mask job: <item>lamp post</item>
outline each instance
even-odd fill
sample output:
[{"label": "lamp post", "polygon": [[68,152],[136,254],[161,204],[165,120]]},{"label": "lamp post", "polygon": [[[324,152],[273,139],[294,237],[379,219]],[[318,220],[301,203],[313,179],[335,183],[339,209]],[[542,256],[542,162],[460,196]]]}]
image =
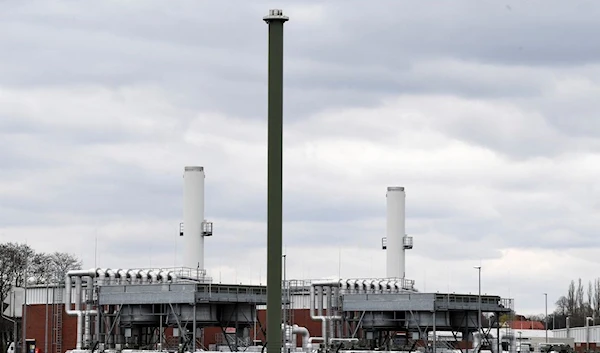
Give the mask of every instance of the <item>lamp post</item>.
[{"label": "lamp post", "polygon": [[481,332],[481,314],[482,316],[481,309],[481,266],[475,266],[474,268],[478,270],[478,332]]},{"label": "lamp post", "polygon": [[522,346],[522,331],[519,331],[519,352],[522,353],[523,353]]},{"label": "lamp post", "polygon": [[545,316],[544,320],[545,328],[545,343],[548,343],[548,326],[547,309],[547,293],[543,293],[545,297]]},{"label": "lamp post", "polygon": [[284,302],[283,321],[284,324],[287,324],[287,317],[288,301],[287,303],[288,295],[288,287],[286,275],[287,263],[286,265],[287,259],[286,254],[282,254],[283,260],[283,292]]}]

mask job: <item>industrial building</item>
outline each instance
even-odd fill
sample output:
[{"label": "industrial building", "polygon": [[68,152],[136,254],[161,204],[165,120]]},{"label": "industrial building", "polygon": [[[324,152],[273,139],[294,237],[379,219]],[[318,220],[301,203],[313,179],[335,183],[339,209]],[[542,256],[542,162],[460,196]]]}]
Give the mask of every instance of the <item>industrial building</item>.
[{"label": "industrial building", "polygon": [[[25,334],[44,353],[62,353],[70,350],[81,351],[163,350],[176,351],[215,350],[236,351],[262,347],[265,339],[266,286],[214,283],[204,269],[204,239],[213,235],[212,224],[204,218],[204,167],[184,167],[184,212],[180,232],[185,242],[181,268],[130,269],[110,269],[106,268],[70,271],[63,286],[27,287],[26,298],[14,298],[14,306],[25,307]],[[386,194],[387,214],[387,235],[381,244],[386,253],[386,275],[381,278],[326,279],[321,281],[290,280],[283,282],[283,344],[291,350],[309,351],[340,346],[356,349],[408,349],[437,343],[428,341],[429,333],[441,330],[459,333],[463,338],[457,348],[473,347],[473,332],[479,330],[479,313],[494,313],[496,318],[512,309],[512,301],[489,295],[422,293],[416,290],[414,282],[405,277],[405,252],[413,247],[413,240],[405,233],[405,190],[401,187],[389,187]],[[5,313],[10,313],[13,308],[8,307]]]}]

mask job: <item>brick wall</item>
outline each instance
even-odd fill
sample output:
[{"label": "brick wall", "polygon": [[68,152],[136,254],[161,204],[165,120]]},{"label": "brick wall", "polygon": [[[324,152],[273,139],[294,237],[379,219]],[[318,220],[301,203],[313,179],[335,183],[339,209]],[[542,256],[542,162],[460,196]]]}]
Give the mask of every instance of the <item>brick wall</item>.
[{"label": "brick wall", "polygon": [[[43,353],[55,353],[56,348],[53,344],[53,334],[54,308],[57,306],[51,305],[28,305],[26,311],[26,331],[27,339],[36,339],[36,346]],[[65,315],[64,306],[59,306],[61,312],[63,325],[62,332],[62,346],[61,353],[69,349],[74,349],[76,345],[76,326],[77,318]],[[47,340],[48,352],[45,351],[46,345]],[[46,322],[47,324],[47,338],[46,335]]]}]

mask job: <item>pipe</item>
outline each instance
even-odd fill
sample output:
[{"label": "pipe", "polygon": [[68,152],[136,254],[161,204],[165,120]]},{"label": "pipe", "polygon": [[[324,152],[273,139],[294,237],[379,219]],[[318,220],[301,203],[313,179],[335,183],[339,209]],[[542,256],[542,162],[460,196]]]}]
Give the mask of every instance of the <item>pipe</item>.
[{"label": "pipe", "polygon": [[[82,311],[80,308],[81,303],[79,299],[81,288],[81,277],[87,276],[92,277],[96,277],[96,272],[95,268],[90,270],[74,270],[68,271],[65,277],[65,313],[70,316],[77,316],[77,332],[76,349],[82,349],[82,314],[97,315],[97,310],[88,310]],[[70,278],[75,276],[76,292],[75,310],[71,309],[72,282]]]},{"label": "pipe", "polygon": [[292,328],[292,334],[298,334],[302,335],[302,348],[306,349],[309,348],[309,342],[310,334],[307,328],[305,327],[301,327],[297,325],[293,325]]},{"label": "pipe", "polygon": [[320,287],[320,286],[316,288],[317,290],[317,315],[319,316],[323,316],[323,287]]},{"label": "pipe", "polygon": [[[332,287],[328,286],[326,288],[325,286],[326,294],[326,298],[325,298],[327,305],[326,312],[326,316],[328,317],[332,317],[334,313],[333,312],[333,302],[332,297],[333,299]],[[327,337],[333,337],[334,335],[334,321],[332,320],[328,320],[328,333]]]},{"label": "pipe", "polygon": [[171,282],[172,283],[176,283],[178,279],[178,275],[173,271],[172,271],[168,273],[168,277],[170,278]]},{"label": "pipe", "polygon": [[150,277],[150,283],[157,283],[158,274],[156,270],[150,270],[148,274]]},{"label": "pipe", "polygon": [[[284,323],[281,324],[281,329],[283,333],[283,341],[285,345],[288,345],[292,340],[291,336],[292,334],[291,326]],[[295,343],[294,346],[295,348]]]},{"label": "pipe", "polygon": [[169,279],[169,272],[165,271],[161,271],[159,272],[159,276],[160,278],[162,283],[167,283]]},{"label": "pipe", "polygon": [[97,282],[98,285],[103,285],[104,280],[106,276],[106,270],[102,269],[103,268],[98,268],[96,271],[96,276],[98,281]]},{"label": "pipe", "polygon": [[76,278],[75,276],[75,308],[76,312],[81,310],[82,292],[82,282],[81,277],[77,276]]},{"label": "pipe", "polygon": [[[328,304],[330,303],[331,295],[331,286],[338,286],[339,282],[336,283],[332,282],[316,282],[310,285],[310,308],[309,312],[312,320],[317,320],[321,321],[322,325],[322,337],[326,346],[328,344],[327,331],[327,323],[334,320],[342,320],[341,316],[330,315],[332,314],[331,306],[328,306],[327,315],[323,315],[322,307],[323,305],[323,286],[326,286],[328,295],[326,299],[328,300]],[[318,301],[318,315],[315,315],[315,303],[314,305],[315,297]],[[319,293],[316,295],[315,291],[315,287],[317,287]]]},{"label": "pipe", "polygon": [[148,278],[149,272],[148,270],[141,270],[139,274],[140,274],[140,283],[142,284],[146,284],[148,282]]},{"label": "pipe", "polygon": [[131,269],[128,269],[127,272],[127,280],[128,284],[132,284],[131,285],[135,284],[137,277],[136,271]]},{"label": "pipe", "polygon": [[83,342],[86,344],[91,342],[90,327],[90,322],[89,305],[88,303],[94,298],[92,298],[93,282],[93,278],[88,276],[86,279],[86,286],[84,299],[85,301],[84,331]]},{"label": "pipe", "polygon": [[384,293],[387,289],[387,280],[379,280],[378,283],[379,287],[379,291],[382,293]]},{"label": "pipe", "polygon": [[119,277],[120,281],[118,282],[121,284],[126,284],[127,278],[127,270],[123,269],[119,269],[117,273]]},{"label": "pipe", "polygon": [[116,284],[116,274],[114,270],[108,268],[107,273],[109,277],[109,284]]},{"label": "pipe", "polygon": [[[319,294],[322,293],[322,287],[318,287],[319,295],[315,295],[315,285],[311,285],[310,290],[310,316],[312,320],[320,320],[322,323],[322,339],[326,342],[326,320],[322,313],[322,296]],[[319,315],[315,315],[315,297],[318,298],[319,302],[318,305]]]},{"label": "pipe", "polygon": [[349,280],[351,287],[350,289],[352,293],[358,293],[358,287],[357,280]]}]

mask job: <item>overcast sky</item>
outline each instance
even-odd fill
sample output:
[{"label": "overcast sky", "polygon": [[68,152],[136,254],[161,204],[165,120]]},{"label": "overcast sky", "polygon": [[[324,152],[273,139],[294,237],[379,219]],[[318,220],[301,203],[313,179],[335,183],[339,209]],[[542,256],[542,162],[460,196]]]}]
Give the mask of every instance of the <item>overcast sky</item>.
[{"label": "overcast sky", "polygon": [[457,1],[422,4],[396,1],[289,1],[285,2],[129,1],[2,1],[0,19],[0,241],[26,242],[39,251],[67,251],[82,258],[86,267],[140,267],[181,265],[178,225],[182,220],[183,168],[187,165],[203,165],[206,172],[206,217],[214,222],[215,236],[206,240],[206,268],[215,281],[266,283],[266,179],[267,25],[261,20],[270,8],[280,7],[291,20],[285,24],[284,238],[288,278],[384,277],[386,257],[380,246],[385,232],[385,194],[387,185],[406,187],[407,230],[416,245],[407,255],[407,274],[421,291],[477,292],[477,265],[482,264],[482,292],[515,298],[517,312],[543,313],[545,292],[549,293],[549,312],[572,278],[586,281],[599,277],[600,118],[600,47],[595,36],[600,30],[600,4],[596,1]]}]

